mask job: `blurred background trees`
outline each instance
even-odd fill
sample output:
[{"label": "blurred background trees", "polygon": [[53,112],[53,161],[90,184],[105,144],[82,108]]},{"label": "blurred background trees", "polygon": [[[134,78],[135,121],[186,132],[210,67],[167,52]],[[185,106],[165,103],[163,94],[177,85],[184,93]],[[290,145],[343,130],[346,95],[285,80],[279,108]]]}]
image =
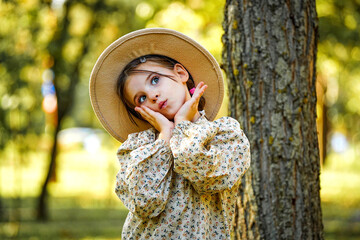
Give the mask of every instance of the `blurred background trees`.
[{"label": "blurred background trees", "polygon": [[[318,79],[322,88],[325,92],[323,100],[326,107],[326,117],[329,125],[326,131],[330,141],[326,151],[344,152],[348,146],[354,148],[352,149],[359,149],[360,137],[360,94],[360,71],[359,67],[360,59],[360,48],[359,44],[360,38],[360,1],[356,0],[346,1],[333,1],[317,0],[317,7],[320,29],[320,39],[318,53]],[[356,150],[356,156],[359,157],[360,152]]]},{"label": "blurred background trees", "polygon": [[[181,31],[202,43],[221,63],[223,9],[226,1],[183,0],[179,1],[161,0],[103,0],[66,1],[62,0],[30,0],[4,1],[0,2],[0,220],[0,236],[26,236],[26,231],[40,227],[33,224],[37,202],[34,198],[40,196],[46,179],[53,180],[48,186],[52,219],[65,219],[62,213],[72,206],[69,216],[81,218],[85,212],[77,212],[86,207],[107,209],[121,204],[112,196],[112,186],[117,168],[115,154],[118,144],[103,132],[92,111],[88,95],[88,79],[92,68],[98,56],[110,43],[125,33],[144,27],[166,27]],[[359,177],[360,165],[356,160],[360,155],[359,147],[360,141],[360,93],[360,49],[359,44],[360,0],[317,0],[320,33],[317,62],[318,76],[318,105],[319,129],[323,137],[325,159],[321,177],[322,190],[321,195],[325,208],[324,215],[342,220],[335,224],[333,220],[325,221],[325,231],[340,231],[355,232],[348,228],[356,220],[340,224],[345,219],[359,219],[355,209],[360,209]],[[62,231],[63,236],[79,238],[84,235],[84,229],[76,235],[74,230]],[[119,209],[91,216],[98,218],[110,218]],[[57,163],[53,159],[56,171],[50,171],[51,155],[59,157]],[[226,100],[220,115],[227,115],[227,101]],[[52,228],[47,225],[56,234],[61,225]],[[101,143],[99,152],[94,151],[96,144]],[[104,225],[98,223],[104,229],[109,229]],[[64,228],[70,229],[75,223]],[[59,144],[54,145],[56,138]],[[60,147],[57,152],[54,146]],[[75,147],[69,143],[77,143]]]},{"label": "blurred background trees", "polygon": [[[44,71],[51,71],[53,77],[48,82],[53,82],[55,93],[54,95],[56,103],[55,113],[53,125],[54,129],[52,134],[53,138],[50,153],[48,170],[42,186],[38,204],[38,219],[47,220],[47,186],[51,178],[56,176],[56,168],[57,146],[58,134],[62,127],[63,120],[68,117],[74,103],[76,88],[83,76],[91,70],[85,65],[94,52],[98,52],[102,43],[108,44],[114,40],[118,35],[144,26],[144,21],[132,21],[124,27],[121,27],[125,21],[131,17],[131,13],[135,11],[136,5],[125,5],[121,9],[118,3],[114,2],[107,3],[102,1],[67,1],[59,6],[54,6],[57,8],[57,15],[53,4],[46,4],[45,8],[54,13],[56,24],[54,31],[46,47],[52,64],[51,68]],[[78,115],[78,122],[76,125],[92,127],[91,119],[83,115]],[[107,28],[109,28],[107,37],[103,31]],[[81,109],[90,111],[89,106]]]}]

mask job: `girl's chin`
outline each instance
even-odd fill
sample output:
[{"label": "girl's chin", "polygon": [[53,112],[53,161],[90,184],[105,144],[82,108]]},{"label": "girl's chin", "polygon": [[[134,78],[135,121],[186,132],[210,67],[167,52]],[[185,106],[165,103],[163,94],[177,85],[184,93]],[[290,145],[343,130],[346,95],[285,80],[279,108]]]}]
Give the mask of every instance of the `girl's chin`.
[{"label": "girl's chin", "polygon": [[176,114],[167,113],[163,115],[168,119],[168,120],[173,121]]},{"label": "girl's chin", "polygon": [[172,115],[170,116],[166,116],[166,117],[169,121],[173,121],[175,116],[176,115]]}]

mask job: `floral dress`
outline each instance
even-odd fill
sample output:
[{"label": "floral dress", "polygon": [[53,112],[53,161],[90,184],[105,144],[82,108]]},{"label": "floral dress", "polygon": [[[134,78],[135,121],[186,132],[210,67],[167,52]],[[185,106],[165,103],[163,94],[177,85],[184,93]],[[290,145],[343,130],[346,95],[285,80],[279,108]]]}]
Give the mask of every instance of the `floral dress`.
[{"label": "floral dress", "polygon": [[241,177],[250,166],[250,150],[249,143],[238,122],[231,117],[224,117],[212,122],[206,119],[202,111],[201,116],[195,123],[184,121],[175,126],[169,145],[163,139],[157,139],[157,132],[153,129],[131,134],[118,150],[118,157],[121,168],[117,175],[115,191],[123,203],[129,210],[122,232],[122,239],[230,239],[232,229],[231,225],[234,215],[236,198]]}]

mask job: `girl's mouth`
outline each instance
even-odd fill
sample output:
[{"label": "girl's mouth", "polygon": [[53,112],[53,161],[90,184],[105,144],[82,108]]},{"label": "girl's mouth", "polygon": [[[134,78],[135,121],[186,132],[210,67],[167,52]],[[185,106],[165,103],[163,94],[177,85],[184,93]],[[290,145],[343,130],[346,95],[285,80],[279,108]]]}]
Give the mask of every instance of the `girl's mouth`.
[{"label": "girl's mouth", "polygon": [[159,104],[159,108],[162,109],[166,107],[167,105],[167,100],[163,101],[162,100]]}]

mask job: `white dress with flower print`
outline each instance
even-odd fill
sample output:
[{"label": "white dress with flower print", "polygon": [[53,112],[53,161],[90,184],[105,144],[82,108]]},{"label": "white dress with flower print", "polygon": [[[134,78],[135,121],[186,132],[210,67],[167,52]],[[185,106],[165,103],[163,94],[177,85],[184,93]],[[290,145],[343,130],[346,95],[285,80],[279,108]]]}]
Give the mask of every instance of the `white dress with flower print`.
[{"label": "white dress with flower print", "polygon": [[241,177],[250,166],[250,150],[249,143],[238,122],[230,117],[224,117],[212,122],[208,121],[203,114],[195,123],[184,121],[176,125],[169,145],[162,139],[156,139],[156,131],[152,129],[137,133],[131,134],[118,150],[118,157],[121,168],[117,175],[115,192],[129,211],[122,233],[122,239],[230,239],[232,220],[234,216],[235,204]]}]

